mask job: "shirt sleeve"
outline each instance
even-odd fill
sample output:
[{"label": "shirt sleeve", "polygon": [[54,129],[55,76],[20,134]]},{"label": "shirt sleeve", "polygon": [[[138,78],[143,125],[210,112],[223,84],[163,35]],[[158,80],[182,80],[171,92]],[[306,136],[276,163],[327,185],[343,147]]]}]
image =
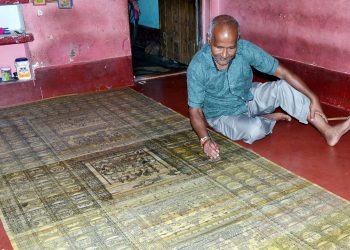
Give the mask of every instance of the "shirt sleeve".
[{"label": "shirt sleeve", "polygon": [[205,83],[204,74],[200,74],[200,64],[194,62],[189,65],[187,72],[187,82],[188,102],[188,106],[194,108],[202,108],[205,97],[206,92],[205,91]]},{"label": "shirt sleeve", "polygon": [[259,47],[250,42],[246,41],[242,41],[243,45],[242,48],[242,52],[251,65],[252,66],[257,70],[264,73],[271,75],[273,75],[275,72],[279,64],[278,60],[265,51]]}]

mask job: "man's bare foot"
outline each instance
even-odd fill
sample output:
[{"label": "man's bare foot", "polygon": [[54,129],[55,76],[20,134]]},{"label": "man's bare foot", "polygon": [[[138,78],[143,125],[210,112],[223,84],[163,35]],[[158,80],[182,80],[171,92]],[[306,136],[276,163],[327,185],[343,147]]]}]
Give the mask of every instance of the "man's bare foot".
[{"label": "man's bare foot", "polygon": [[334,126],[330,126],[330,128],[325,131],[325,138],[329,146],[335,146],[343,135],[347,133],[350,129],[350,119],[347,119],[347,120]]},{"label": "man's bare foot", "polygon": [[289,121],[289,122],[293,119],[290,116],[284,113],[279,112],[268,114],[261,116],[267,119],[278,121]]}]

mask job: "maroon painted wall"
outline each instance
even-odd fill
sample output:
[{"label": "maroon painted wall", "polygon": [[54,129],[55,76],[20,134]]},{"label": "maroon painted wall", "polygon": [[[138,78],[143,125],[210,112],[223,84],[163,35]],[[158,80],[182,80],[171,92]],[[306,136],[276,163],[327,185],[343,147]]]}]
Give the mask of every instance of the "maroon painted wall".
[{"label": "maroon painted wall", "polygon": [[41,6],[34,6],[30,3],[22,6],[26,30],[34,35],[34,41],[23,45],[7,45],[8,53],[13,55],[18,46],[25,46],[26,55],[30,60],[34,78],[29,81],[22,81],[0,84],[0,107],[10,106],[62,95],[104,90],[108,89],[133,85],[133,72],[132,67],[127,0],[97,0],[93,1],[75,0],[73,9],[59,9],[56,2]]},{"label": "maroon painted wall", "polygon": [[307,83],[320,97],[323,102],[350,110],[350,14],[350,5],[348,0],[297,0],[289,1],[267,0],[263,1],[249,0],[202,0],[210,3],[210,10],[203,13],[209,13],[210,18],[220,14],[229,14],[235,16],[240,23],[242,37],[253,42],[278,58],[301,76]]},{"label": "maroon painted wall", "polygon": [[350,14],[350,5],[348,0],[301,0],[285,1],[267,0],[263,1],[247,0],[216,0],[219,12],[230,14],[236,17],[241,24],[242,36],[253,41],[267,50],[274,55],[284,58],[302,62],[340,72],[346,73],[350,73]]},{"label": "maroon painted wall", "polygon": [[[93,61],[119,57],[130,56],[131,54],[129,35],[127,4],[127,0],[97,0],[93,1],[79,0],[75,0],[73,9],[59,9],[56,2],[48,4],[44,6],[34,6],[31,4],[26,4],[22,6],[27,31],[32,32],[36,40],[28,44],[32,59],[32,63],[37,67],[48,67],[52,66]],[[39,11],[42,15],[38,16]]]}]

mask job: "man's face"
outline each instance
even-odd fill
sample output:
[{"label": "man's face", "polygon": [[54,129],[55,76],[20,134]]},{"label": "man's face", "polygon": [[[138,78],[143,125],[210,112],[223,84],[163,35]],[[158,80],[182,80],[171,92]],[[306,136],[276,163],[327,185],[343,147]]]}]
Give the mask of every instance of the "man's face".
[{"label": "man's face", "polygon": [[214,28],[213,33],[213,37],[211,40],[208,36],[208,43],[211,47],[211,52],[217,67],[220,69],[224,69],[227,68],[230,62],[235,56],[237,48],[237,44],[238,38],[237,30],[234,26],[224,25],[219,25]]}]

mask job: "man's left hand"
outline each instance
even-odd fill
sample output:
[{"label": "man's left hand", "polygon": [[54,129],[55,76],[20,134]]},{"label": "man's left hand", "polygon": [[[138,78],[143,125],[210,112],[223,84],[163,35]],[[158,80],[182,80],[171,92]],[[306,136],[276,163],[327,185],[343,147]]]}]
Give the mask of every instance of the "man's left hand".
[{"label": "man's left hand", "polygon": [[320,101],[319,103],[318,99],[316,100],[311,100],[310,109],[310,116],[311,122],[315,117],[315,115],[318,115],[322,117],[327,124],[328,122],[327,116],[324,113],[321,106]]}]

